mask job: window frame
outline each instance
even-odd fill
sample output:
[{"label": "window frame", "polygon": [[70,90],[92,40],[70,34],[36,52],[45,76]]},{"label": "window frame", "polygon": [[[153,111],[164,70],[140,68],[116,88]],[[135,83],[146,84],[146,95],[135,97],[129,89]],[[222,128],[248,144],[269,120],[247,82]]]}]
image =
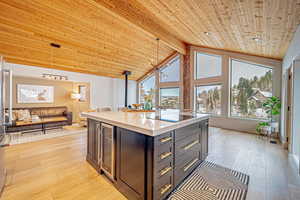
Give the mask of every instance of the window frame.
[{"label": "window frame", "polygon": [[[183,55],[178,53],[175,53],[168,58],[152,69],[150,73],[147,75],[139,80],[138,80],[137,84],[138,84],[137,90],[138,96],[137,94],[138,101],[136,101],[140,103],[140,85],[144,80],[153,75],[155,76],[155,106],[154,104],[155,109],[159,109],[160,107],[160,89],[163,88],[175,88],[179,87],[179,101],[181,111],[183,108]],[[180,65],[179,70],[180,68],[179,76],[180,74],[180,80],[175,82],[161,82],[160,79],[160,70],[164,68],[170,62],[177,58],[175,57],[179,57],[180,61]]]},{"label": "window frame", "polygon": [[[225,90],[225,79],[226,71],[224,67],[224,56],[220,54],[203,51],[195,49],[196,50],[192,50],[191,57],[193,62],[190,64],[192,65],[191,69],[191,77],[192,75],[191,84],[191,105],[192,111],[199,113],[201,113],[196,111],[196,100],[195,102],[196,96],[196,87],[203,86],[217,85],[221,85],[222,88],[221,93],[221,114],[211,114],[209,115],[218,116],[222,116],[226,115],[226,110],[224,110],[225,94],[224,96]],[[221,60],[221,74],[220,76],[216,76],[204,78],[197,79],[197,53],[203,54],[204,55],[215,56],[220,58]]]},{"label": "window frame", "polygon": [[229,97],[228,104],[228,117],[230,118],[246,120],[268,120],[268,118],[262,118],[254,117],[256,118],[251,117],[235,116],[232,115],[232,80],[233,74],[232,65],[232,61],[235,61],[244,63],[257,66],[258,67],[266,68],[272,70],[272,96],[274,96],[274,91],[275,93],[274,86],[274,78],[273,80],[274,74],[274,68],[273,66],[269,66],[262,64],[257,63],[241,59],[234,58],[230,57],[232,58],[229,58],[229,85],[228,83],[229,88],[228,99]]},{"label": "window frame", "polygon": [[161,91],[164,89],[177,89],[178,88],[179,92],[179,110],[181,108],[181,104],[180,99],[182,95],[181,96],[181,91],[180,87],[176,87],[177,86],[173,87],[165,87],[159,88],[159,103],[160,109],[162,105],[161,104]]},{"label": "window frame", "polygon": [[[194,56],[194,67],[193,67],[194,69],[193,80],[197,80],[195,81],[202,80],[203,82],[218,81],[219,81],[220,77],[222,77],[223,73],[222,63],[223,59],[221,55],[209,53],[204,52],[200,51],[195,51]],[[221,75],[216,76],[212,76],[203,78],[197,78],[197,54],[200,54],[210,56],[216,57],[220,58],[221,62]]]},{"label": "window frame", "polygon": [[[159,82],[160,84],[171,83],[177,83],[181,81],[181,72],[182,74],[181,66],[181,62],[180,55],[178,55],[173,58],[168,61],[170,62],[168,62],[160,68],[159,69]],[[179,80],[177,81],[161,81],[161,74],[164,69],[168,68],[171,62],[175,62],[178,58],[179,62],[179,78],[178,76]]]},{"label": "window frame", "polygon": [[[202,84],[195,84],[193,88],[194,91],[192,92],[194,93],[193,98],[193,108],[195,109],[193,109],[196,113],[205,114],[209,114],[213,116],[221,116],[222,114],[222,104],[223,96],[222,98],[223,85],[220,81],[219,83]],[[210,113],[203,113],[196,111],[196,97],[197,87],[204,87],[206,86],[221,86],[221,101],[220,110],[221,108],[220,112],[221,110],[220,114]]]},{"label": "window frame", "polygon": [[[152,73],[150,74],[138,82],[138,89],[137,87],[138,91],[138,101],[137,101],[140,105],[141,103],[141,84],[151,78],[154,77],[155,79],[154,81],[156,82],[156,78],[155,73]],[[154,84],[154,89],[156,89],[155,86],[157,84]],[[153,103],[156,104],[156,102]]]}]

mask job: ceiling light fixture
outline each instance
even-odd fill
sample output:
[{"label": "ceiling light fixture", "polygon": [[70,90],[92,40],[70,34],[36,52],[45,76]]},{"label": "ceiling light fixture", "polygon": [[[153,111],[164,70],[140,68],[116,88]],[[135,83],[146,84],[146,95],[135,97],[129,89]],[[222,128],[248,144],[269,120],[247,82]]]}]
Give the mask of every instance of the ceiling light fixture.
[{"label": "ceiling light fixture", "polygon": [[60,48],[62,46],[60,44],[52,43],[50,43],[50,46],[57,48]]},{"label": "ceiling light fixture", "polygon": [[204,32],[204,34],[208,36],[212,34],[209,32]]}]

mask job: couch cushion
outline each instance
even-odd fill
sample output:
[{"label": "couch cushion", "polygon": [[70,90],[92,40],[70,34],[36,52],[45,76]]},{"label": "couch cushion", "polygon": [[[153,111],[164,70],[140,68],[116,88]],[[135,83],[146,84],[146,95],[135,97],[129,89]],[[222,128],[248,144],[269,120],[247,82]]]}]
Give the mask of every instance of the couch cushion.
[{"label": "couch cushion", "polygon": [[63,113],[67,111],[67,108],[65,107],[52,107],[48,108],[47,107],[43,108],[32,108],[31,110],[31,114],[33,115],[37,115],[41,117],[54,116],[62,116],[65,114]]},{"label": "couch cushion", "polygon": [[17,119],[20,121],[30,121],[31,119],[31,115],[29,111],[30,110],[25,109],[23,110],[18,110],[17,115]]}]

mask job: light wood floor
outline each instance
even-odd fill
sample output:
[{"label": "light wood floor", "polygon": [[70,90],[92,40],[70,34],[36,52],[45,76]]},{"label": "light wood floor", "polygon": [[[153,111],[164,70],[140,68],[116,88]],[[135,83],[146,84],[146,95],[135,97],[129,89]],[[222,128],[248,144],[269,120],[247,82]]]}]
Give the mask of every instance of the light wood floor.
[{"label": "light wood floor", "polygon": [[[96,173],[85,161],[86,147],[86,134],[77,134],[47,140],[11,146],[6,148],[6,159],[8,171],[8,179],[1,200],[57,200],[62,199],[67,200],[71,199],[78,200],[82,199],[120,200],[125,199],[109,182],[109,181]],[[210,151],[209,160],[221,165],[244,172],[250,175],[250,182],[247,200],[285,200],[300,199],[300,180],[292,161],[288,156],[286,151],[282,150],[279,145],[274,145],[253,135],[240,133],[216,128],[211,128],[209,146]]]}]

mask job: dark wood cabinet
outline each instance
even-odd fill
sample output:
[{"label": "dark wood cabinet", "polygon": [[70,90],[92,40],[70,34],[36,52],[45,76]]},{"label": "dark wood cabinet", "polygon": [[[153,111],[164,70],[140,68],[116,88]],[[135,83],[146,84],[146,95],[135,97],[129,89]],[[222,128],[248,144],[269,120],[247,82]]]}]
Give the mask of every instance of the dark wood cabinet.
[{"label": "dark wood cabinet", "polygon": [[87,156],[86,158],[89,163],[98,171],[100,171],[100,157],[101,153],[100,142],[101,139],[100,134],[100,122],[90,119],[88,119],[88,123],[87,142]]},{"label": "dark wood cabinet", "polygon": [[[105,170],[111,173],[115,168],[115,175],[111,177],[113,182],[117,189],[129,199],[146,200],[163,200],[208,156],[208,120],[204,120],[175,130],[164,133],[158,136],[153,137],[119,127],[109,125],[88,119],[88,140],[87,159],[92,166],[100,172]],[[114,137],[116,142],[112,142]],[[103,147],[102,152],[100,147]]]},{"label": "dark wood cabinet", "polygon": [[116,184],[118,189],[129,199],[145,199],[146,175],[147,168],[146,167],[146,152],[147,144],[146,140],[147,136],[128,130],[121,128],[117,128],[117,144],[116,149],[117,153],[116,166]]}]

